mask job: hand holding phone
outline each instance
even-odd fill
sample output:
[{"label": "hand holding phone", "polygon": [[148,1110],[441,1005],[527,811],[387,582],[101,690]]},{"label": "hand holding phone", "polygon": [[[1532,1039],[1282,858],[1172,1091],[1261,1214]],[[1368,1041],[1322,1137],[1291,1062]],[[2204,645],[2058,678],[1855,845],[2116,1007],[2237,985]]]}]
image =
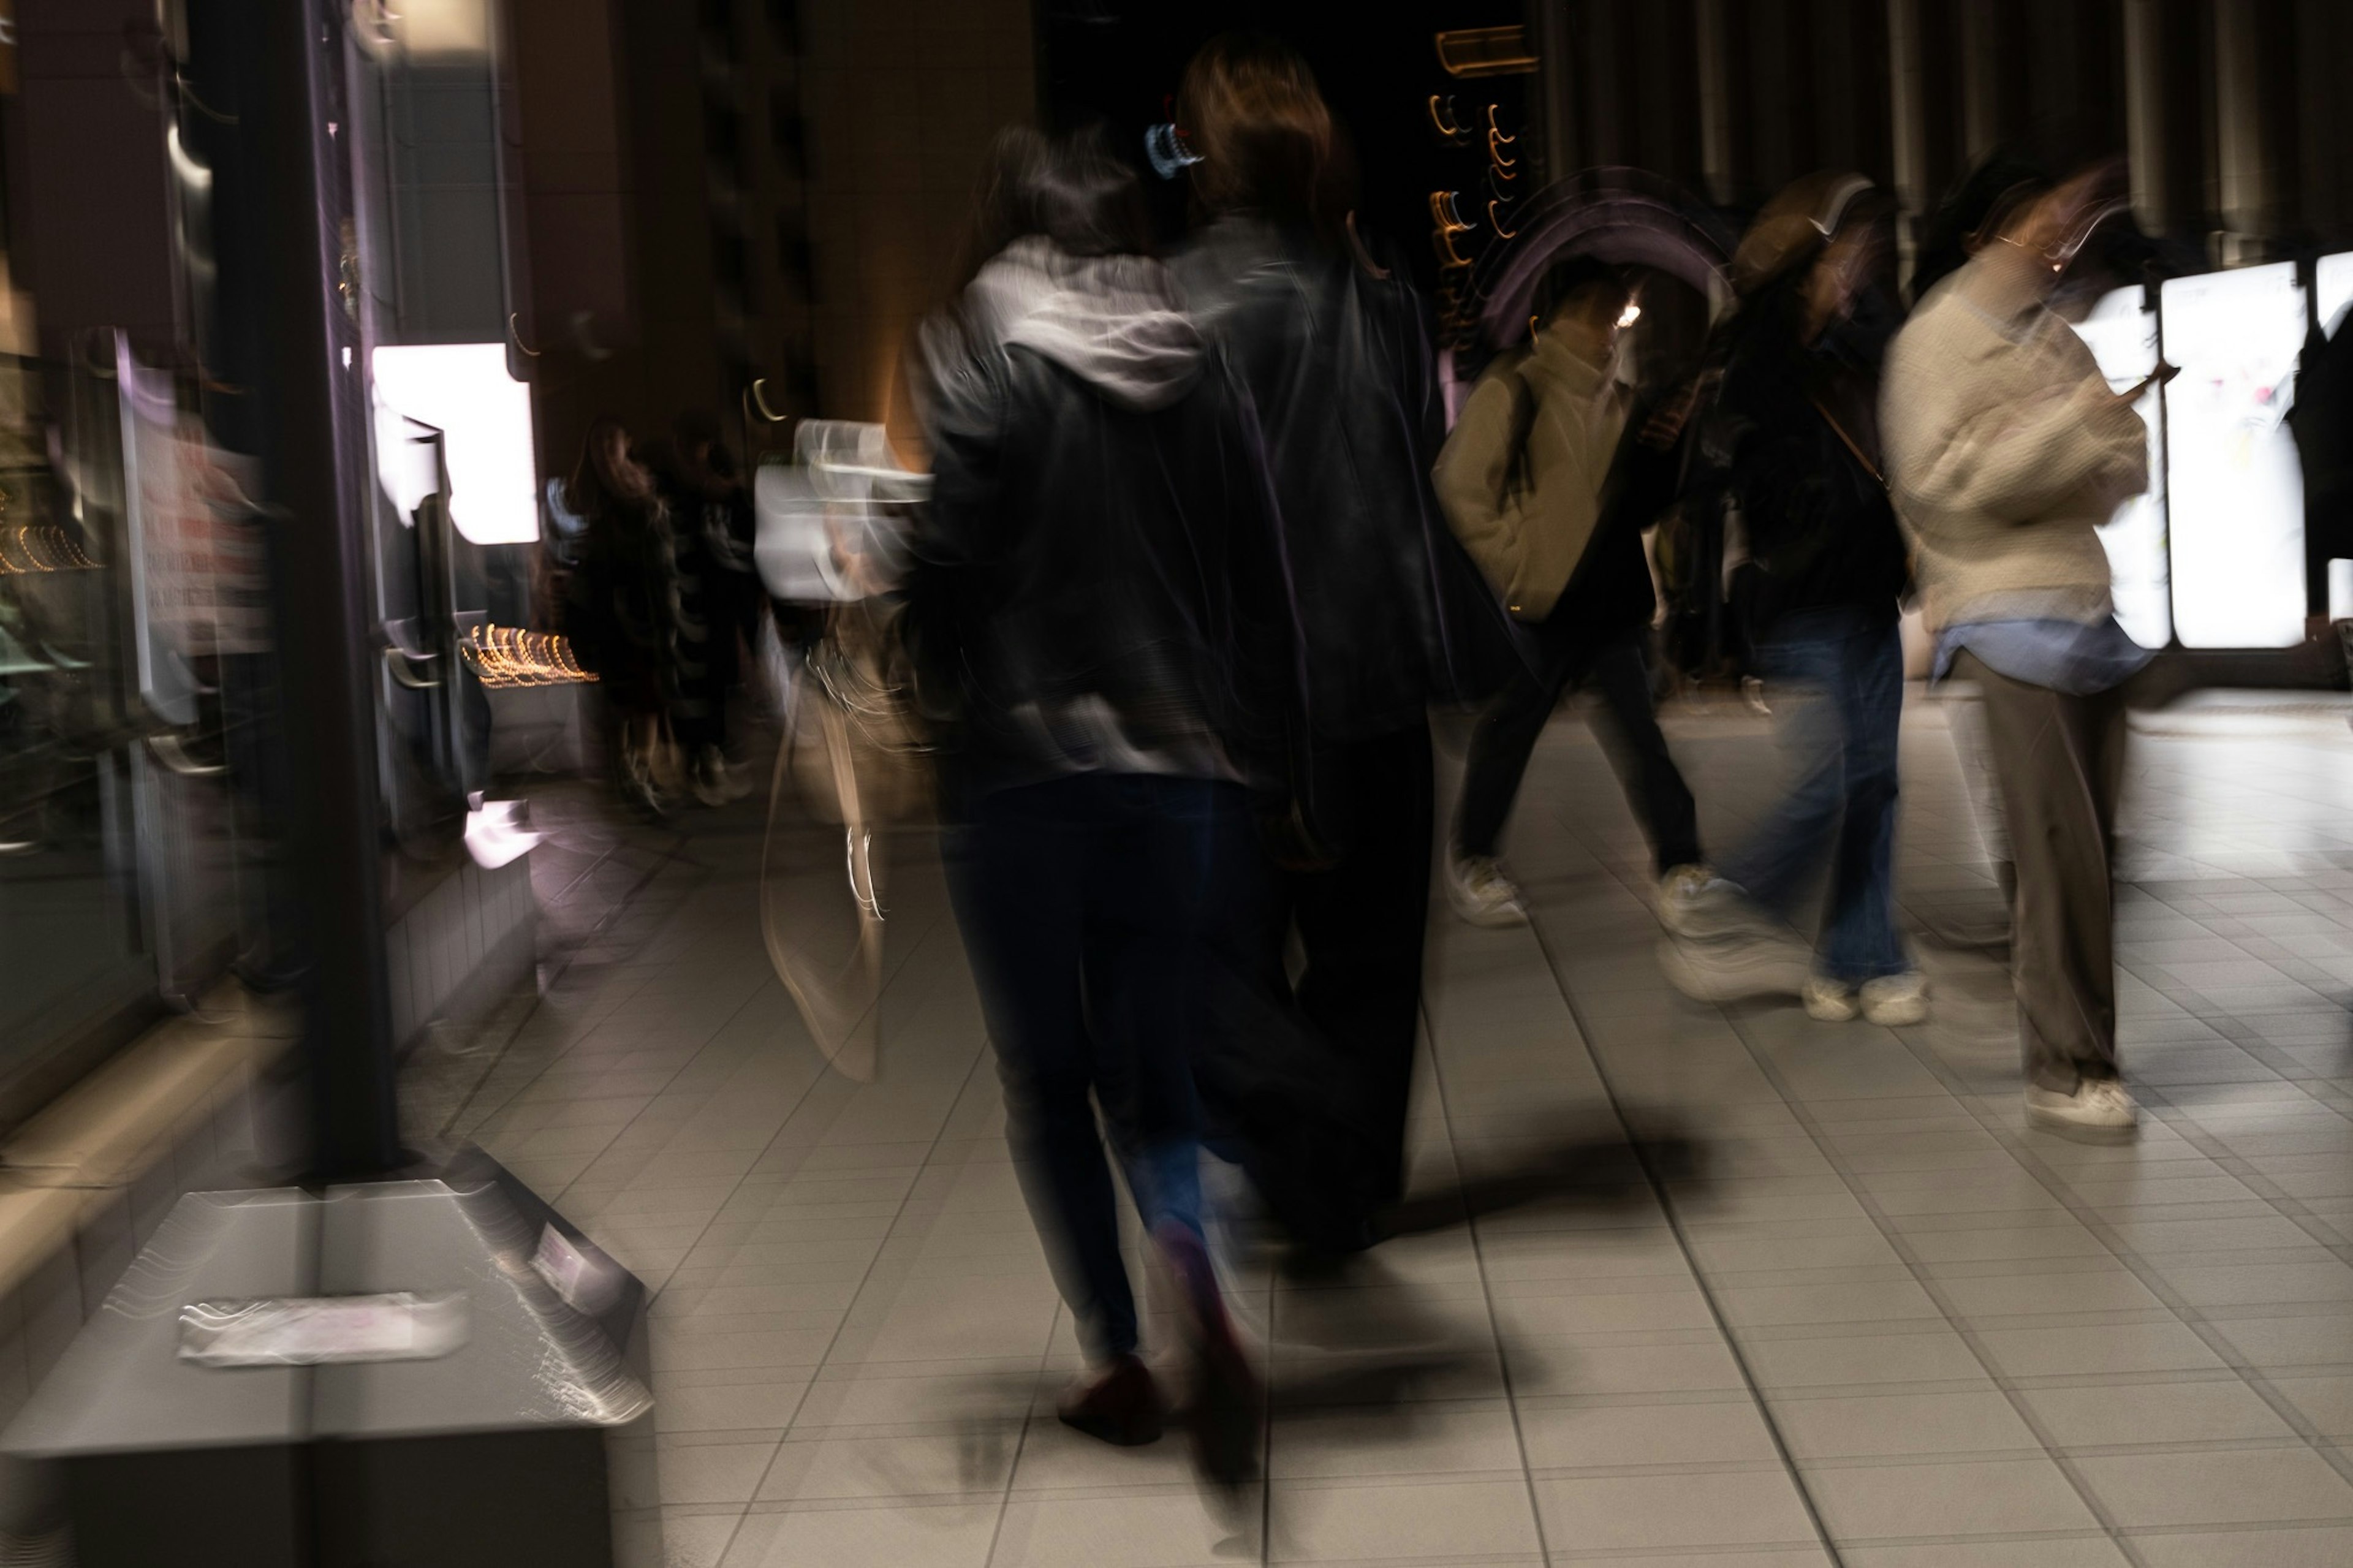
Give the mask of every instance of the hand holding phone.
[{"label": "hand holding phone", "polygon": [[2179,374],[2179,367],[2160,359],[2149,374],[2125,392],[2116,395],[2119,402],[2127,405],[2134,404],[2151,388],[2168,384]]}]

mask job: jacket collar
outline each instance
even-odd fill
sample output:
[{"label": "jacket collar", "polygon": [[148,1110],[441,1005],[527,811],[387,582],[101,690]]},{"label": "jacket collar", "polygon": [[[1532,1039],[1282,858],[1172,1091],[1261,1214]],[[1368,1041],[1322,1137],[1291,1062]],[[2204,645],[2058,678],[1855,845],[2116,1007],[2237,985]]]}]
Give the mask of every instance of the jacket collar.
[{"label": "jacket collar", "polygon": [[1611,379],[1611,366],[1588,359],[1572,348],[1567,335],[1538,332],[1534,349],[1526,361],[1529,370],[1545,382],[1571,395],[1588,399],[1605,390]]},{"label": "jacket collar", "polygon": [[2046,308],[2044,292],[2036,287],[2034,279],[2010,269],[1994,268],[1981,259],[1971,259],[1955,280],[1956,293],[2006,336],[2020,342],[2031,335]]}]

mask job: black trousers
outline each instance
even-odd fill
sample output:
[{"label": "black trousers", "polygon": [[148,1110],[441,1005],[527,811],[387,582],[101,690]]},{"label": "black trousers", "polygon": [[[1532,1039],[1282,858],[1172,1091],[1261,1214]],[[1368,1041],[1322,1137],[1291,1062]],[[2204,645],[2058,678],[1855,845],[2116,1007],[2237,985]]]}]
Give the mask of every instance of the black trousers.
[{"label": "black trousers", "polygon": [[[1426,723],[1367,740],[1319,747],[1314,759],[1316,827],[1330,858],[1316,869],[1281,867],[1257,841],[1229,864],[1219,893],[1213,1027],[1197,1069],[1211,1127],[1210,1146],[1244,1164],[1271,1208],[1300,1240],[1338,1251],[1366,1243],[1370,1215],[1402,1197],[1409,1094],[1419,1025],[1434,811],[1431,744]],[[1285,957],[1294,931],[1304,961],[1294,979]]]},{"label": "black trousers", "polygon": [[1659,728],[1651,700],[1648,663],[1639,629],[1589,650],[1581,647],[1570,626],[1557,615],[1530,628],[1539,655],[1535,669],[1521,671],[1480,717],[1471,742],[1454,833],[1456,849],[1464,856],[1492,856],[1508,817],[1535,745],[1565,691],[1592,683],[1604,700],[1608,720],[1599,735],[1653,847],[1659,872],[1702,860],[1694,802]]}]

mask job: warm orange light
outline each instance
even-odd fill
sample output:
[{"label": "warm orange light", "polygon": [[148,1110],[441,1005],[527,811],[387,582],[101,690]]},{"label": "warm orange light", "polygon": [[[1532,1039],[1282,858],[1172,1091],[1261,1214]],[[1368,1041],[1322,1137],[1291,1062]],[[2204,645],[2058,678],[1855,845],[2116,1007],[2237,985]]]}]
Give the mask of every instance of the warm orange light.
[{"label": "warm orange light", "polygon": [[1527,48],[1523,26],[1440,31],[1434,39],[1440,66],[1451,75],[1465,79],[1510,74],[1531,74],[1538,68],[1538,57]]},{"label": "warm orange light", "polygon": [[75,539],[64,530],[52,526],[24,525],[11,529],[0,528],[0,576],[93,569],[97,565],[83,553]]},{"label": "warm orange light", "polygon": [[595,682],[597,678],[581,668],[563,636],[485,624],[471,629],[459,647],[462,656],[476,671],[484,688],[498,689]]}]

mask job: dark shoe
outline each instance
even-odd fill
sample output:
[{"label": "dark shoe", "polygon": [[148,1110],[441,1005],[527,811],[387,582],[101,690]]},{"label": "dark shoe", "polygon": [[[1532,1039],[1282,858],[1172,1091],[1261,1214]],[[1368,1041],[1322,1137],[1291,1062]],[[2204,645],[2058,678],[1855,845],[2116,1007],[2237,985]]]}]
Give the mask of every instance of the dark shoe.
[{"label": "dark shoe", "polygon": [[1163,1436],[1164,1408],[1156,1384],[1148,1369],[1134,1355],[1124,1355],[1074,1383],[1058,1400],[1057,1414],[1062,1423],[1100,1440],[1120,1447],[1146,1446]]},{"label": "dark shoe", "polygon": [[1217,1287],[1213,1268],[1198,1237],[1173,1227],[1158,1237],[1187,1305],[1194,1377],[1190,1415],[1195,1459],[1204,1477],[1220,1488],[1236,1488],[1257,1478],[1264,1402],[1262,1386],[1240,1341]]}]

